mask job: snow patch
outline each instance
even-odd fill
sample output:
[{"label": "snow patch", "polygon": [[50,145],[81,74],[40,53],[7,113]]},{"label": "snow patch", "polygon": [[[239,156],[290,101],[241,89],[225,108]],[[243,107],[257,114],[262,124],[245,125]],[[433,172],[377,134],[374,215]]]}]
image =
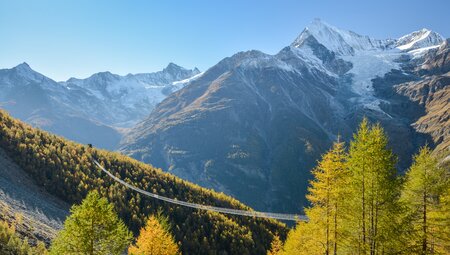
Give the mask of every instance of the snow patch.
[{"label": "snow patch", "polygon": [[444,38],[439,34],[427,29],[421,29],[423,30],[416,31],[401,37],[397,41],[396,45],[398,49],[405,51],[409,51],[418,49],[422,48],[426,48],[439,45],[444,42]]},{"label": "snow patch", "polygon": [[343,60],[351,62],[353,64],[353,68],[347,73],[353,74],[352,90],[357,94],[363,97],[369,97],[373,96],[373,92],[372,79],[376,78],[377,76],[382,77],[393,69],[400,69],[400,66],[394,60],[398,58],[401,53],[395,50],[388,51],[362,52],[356,55],[344,56],[342,58]]},{"label": "snow patch", "polygon": [[174,90],[178,90],[184,87],[189,83],[199,78],[204,75],[205,72],[201,72],[189,78],[183,80],[172,82],[172,86],[176,89]]},{"label": "snow patch", "polygon": [[326,68],[324,67],[323,62],[323,61],[316,56],[311,48],[307,46],[303,47],[299,47],[301,48],[293,47],[292,46],[293,51],[296,55],[296,56],[316,69],[326,73],[328,75],[333,77],[337,77],[336,73],[331,72]]},{"label": "snow patch", "polygon": [[413,56],[413,58],[418,58],[423,56],[430,50],[435,49],[440,47],[440,45],[434,45],[436,46],[431,46],[417,49],[407,52]]}]

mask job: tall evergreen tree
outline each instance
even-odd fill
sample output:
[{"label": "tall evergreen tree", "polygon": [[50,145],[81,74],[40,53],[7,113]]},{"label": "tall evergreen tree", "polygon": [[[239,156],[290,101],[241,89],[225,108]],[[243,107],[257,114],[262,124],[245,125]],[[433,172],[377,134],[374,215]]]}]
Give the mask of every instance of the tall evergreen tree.
[{"label": "tall evergreen tree", "polygon": [[354,140],[351,142],[348,159],[348,167],[350,174],[348,188],[349,192],[346,206],[347,210],[345,225],[349,234],[346,245],[347,252],[359,254],[391,254],[396,252],[396,242],[398,240],[398,225],[397,218],[399,207],[398,199],[400,194],[400,187],[395,168],[396,159],[392,152],[388,148],[388,139],[380,125],[371,126],[366,118],[365,118],[360,125],[358,132],[354,136]]},{"label": "tall evergreen tree", "polygon": [[438,165],[438,159],[431,154],[431,150],[427,147],[423,147],[420,151],[414,158],[413,164],[406,174],[406,179],[402,196],[402,200],[407,207],[407,216],[410,220],[412,225],[409,241],[409,252],[417,254],[438,254],[439,250],[443,251],[441,246],[446,243],[450,242],[450,233],[446,229],[450,226],[448,218],[444,216],[446,214],[447,200],[445,193],[448,186],[448,171]]},{"label": "tall evergreen tree", "polygon": [[74,205],[71,209],[71,215],[65,220],[64,227],[57,235],[52,244],[50,251],[51,254],[85,254],[89,255],[116,254],[121,254],[132,240],[132,236],[125,225],[118,217],[114,211],[113,207],[105,198],[101,198],[97,191],[91,191],[80,205]]}]

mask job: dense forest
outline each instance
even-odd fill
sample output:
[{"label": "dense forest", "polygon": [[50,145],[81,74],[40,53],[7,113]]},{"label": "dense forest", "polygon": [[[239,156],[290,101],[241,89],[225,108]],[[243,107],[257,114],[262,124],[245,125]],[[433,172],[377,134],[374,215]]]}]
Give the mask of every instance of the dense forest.
[{"label": "dense forest", "polygon": [[225,252],[229,254],[265,254],[275,236],[285,239],[288,231],[285,225],[276,221],[219,214],[170,205],[157,200],[144,197],[121,186],[105,175],[94,165],[93,159],[97,160],[118,177],[135,186],[161,195],[195,203],[240,209],[250,209],[238,201],[223,194],[208,190],[182,180],[170,174],[119,154],[93,148],[68,141],[62,138],[34,128],[10,117],[6,112],[0,110],[0,147],[39,184],[49,192],[72,204],[79,204],[91,190],[97,190],[99,194],[113,204],[116,212],[130,230],[136,235],[145,224],[148,216],[155,214],[159,211],[166,216],[175,240],[180,246],[180,251],[184,254],[221,254]]}]

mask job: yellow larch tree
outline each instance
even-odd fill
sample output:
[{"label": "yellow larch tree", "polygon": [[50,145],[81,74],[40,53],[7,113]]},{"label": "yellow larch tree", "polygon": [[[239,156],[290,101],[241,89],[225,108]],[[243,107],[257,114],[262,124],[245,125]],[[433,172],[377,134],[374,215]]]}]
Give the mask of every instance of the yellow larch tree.
[{"label": "yellow larch tree", "polygon": [[178,246],[169,231],[167,220],[160,215],[156,216],[150,216],[146,223],[145,227],[141,229],[135,245],[131,246],[129,249],[129,255],[173,255],[180,254]]}]

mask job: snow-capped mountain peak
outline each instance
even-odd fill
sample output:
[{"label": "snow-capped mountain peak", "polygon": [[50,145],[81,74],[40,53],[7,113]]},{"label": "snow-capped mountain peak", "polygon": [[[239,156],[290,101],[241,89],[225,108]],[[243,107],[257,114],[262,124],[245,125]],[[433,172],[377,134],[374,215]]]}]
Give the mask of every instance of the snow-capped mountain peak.
[{"label": "snow-capped mountain peak", "polygon": [[17,84],[15,81],[17,79],[25,80],[29,83],[41,82],[54,85],[57,83],[54,81],[35,71],[25,62],[22,63],[10,69],[2,69],[2,70],[11,74],[13,75],[8,78],[6,78],[2,81],[6,84],[14,85]]},{"label": "snow-capped mountain peak", "polygon": [[178,70],[183,69],[181,70],[186,69],[174,63],[170,62],[167,66],[167,67],[163,69],[163,71],[166,70],[166,71],[173,70]]},{"label": "snow-capped mountain peak", "polygon": [[374,96],[372,84],[372,79],[378,77],[382,77],[393,69],[402,70],[398,61],[404,54],[408,54],[413,58],[418,58],[422,56],[432,49],[441,46],[445,40],[441,35],[428,29],[422,29],[396,39],[388,39],[380,40],[335,27],[319,19],[316,19],[306,27],[296,40],[290,46],[297,48],[300,55],[311,59],[311,52],[322,61],[314,62],[318,69],[327,69],[326,64],[327,58],[323,58],[325,53],[321,49],[321,45],[333,53],[332,55],[327,54],[328,60],[335,54],[336,57],[350,63],[352,67],[347,73],[352,75],[351,90],[360,97],[356,101],[375,110],[381,110],[377,107],[378,101]]},{"label": "snow-capped mountain peak", "polygon": [[103,115],[110,116],[108,124],[112,124],[118,126],[129,126],[133,124],[149,113],[154,106],[166,98],[167,95],[181,88],[196,77],[199,72],[199,69],[189,70],[177,65],[173,63],[169,63],[162,71],[151,73],[128,74],[124,76],[119,75],[108,72],[103,72],[97,73],[85,79],[80,79],[72,78],[62,84],[69,89],[82,90],[94,99],[106,105],[106,111]]},{"label": "snow-capped mountain peak", "polygon": [[436,47],[443,43],[445,40],[441,35],[426,28],[416,31],[401,37],[397,41],[396,46],[398,49],[407,51],[436,46]]},{"label": "snow-capped mountain peak", "polygon": [[24,62],[18,65],[11,69],[14,71],[19,75],[24,77],[33,78],[37,78],[35,77],[40,75],[39,74],[33,70],[31,68],[26,62]]},{"label": "snow-capped mountain peak", "polygon": [[310,36],[314,37],[317,41],[329,50],[341,55],[352,55],[359,51],[363,51],[381,49],[386,49],[394,42],[391,40],[378,40],[365,36],[360,35],[351,31],[340,29],[333,26],[319,19],[316,19],[306,27],[303,31],[291,45],[299,49]]}]

